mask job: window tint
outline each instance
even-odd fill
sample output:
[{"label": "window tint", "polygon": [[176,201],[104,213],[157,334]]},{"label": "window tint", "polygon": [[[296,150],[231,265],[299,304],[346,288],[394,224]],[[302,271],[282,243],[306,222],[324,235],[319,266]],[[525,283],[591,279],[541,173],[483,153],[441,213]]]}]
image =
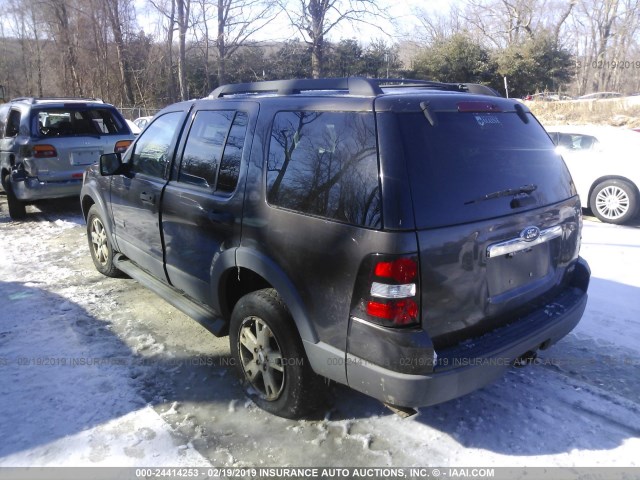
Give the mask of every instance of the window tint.
[{"label": "window tint", "polygon": [[268,200],[271,204],[296,211],[375,228],[380,226],[380,199],[375,128],[373,114],[348,112],[279,112],[275,118],[271,136],[267,176]]},{"label": "window tint", "polygon": [[5,104],[0,106],[0,138],[3,138],[5,135],[7,122],[8,120],[9,104]]},{"label": "window tint", "polygon": [[235,112],[225,111],[198,111],[190,130],[183,154],[178,181],[206,187],[214,187],[216,183],[216,178],[225,140],[230,128]]},{"label": "window tint", "polygon": [[574,151],[581,150],[589,150],[594,148],[597,146],[598,142],[596,138],[588,135],[575,134],[557,133],[558,140],[557,141],[558,146],[565,148],[565,149]]},{"label": "window tint", "polygon": [[18,135],[20,129],[20,125],[21,117],[20,111],[16,110],[11,110],[8,118],[6,130],[6,137],[14,137]]},{"label": "window tint", "polygon": [[171,112],[157,118],[140,136],[135,145],[132,157],[132,172],[145,174],[161,178],[164,177],[167,165],[170,161],[169,148],[172,142],[174,136],[181,122],[183,112]]},{"label": "window tint", "polygon": [[50,137],[84,135],[128,134],[129,132],[123,120],[111,108],[49,108],[38,110],[35,115],[38,135],[44,137]]},{"label": "window tint", "polygon": [[515,189],[527,185],[535,185],[536,189],[531,194],[532,202],[519,210],[538,208],[564,200],[574,195],[571,178],[553,143],[543,129],[534,120],[526,124],[514,113],[475,113],[437,112],[437,123],[433,127],[421,112],[398,114],[407,164],[417,226],[421,229],[476,221],[515,213],[511,203],[513,195],[490,195],[510,189]]},{"label": "window tint", "polygon": [[238,180],[243,147],[246,135],[248,117],[246,113],[239,111],[236,115],[224,149],[222,160],[220,166],[217,186],[217,190],[225,192],[232,192],[236,187]]}]

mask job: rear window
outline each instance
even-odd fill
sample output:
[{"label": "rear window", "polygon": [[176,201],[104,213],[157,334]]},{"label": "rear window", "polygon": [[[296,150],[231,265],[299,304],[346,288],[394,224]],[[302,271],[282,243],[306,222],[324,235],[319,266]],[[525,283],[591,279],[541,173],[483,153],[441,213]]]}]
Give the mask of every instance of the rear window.
[{"label": "rear window", "polygon": [[41,109],[34,112],[34,123],[33,130],[39,137],[52,137],[86,135],[130,134],[124,121],[113,109],[105,108],[75,108],[61,108]]},{"label": "rear window", "polygon": [[[421,112],[398,114],[414,204],[417,228],[426,228],[466,223],[515,213],[559,202],[575,195],[570,176],[551,139],[534,119],[526,124],[514,113],[474,113],[438,112],[434,127]],[[534,190],[528,195],[521,193],[519,205],[514,207],[514,194],[507,193],[525,187],[527,191]]]}]

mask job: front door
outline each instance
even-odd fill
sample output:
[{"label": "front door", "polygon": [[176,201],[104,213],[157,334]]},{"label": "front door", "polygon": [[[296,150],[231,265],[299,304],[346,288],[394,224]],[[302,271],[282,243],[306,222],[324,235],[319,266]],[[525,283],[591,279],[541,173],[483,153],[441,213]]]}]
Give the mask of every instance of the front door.
[{"label": "front door", "polygon": [[113,176],[111,182],[111,202],[118,250],[139,266],[158,278],[166,281],[162,240],[160,228],[160,210],[161,196],[168,179],[173,154],[186,113],[184,110],[167,113],[159,117],[144,131],[125,155],[124,162],[131,165],[126,174]]}]

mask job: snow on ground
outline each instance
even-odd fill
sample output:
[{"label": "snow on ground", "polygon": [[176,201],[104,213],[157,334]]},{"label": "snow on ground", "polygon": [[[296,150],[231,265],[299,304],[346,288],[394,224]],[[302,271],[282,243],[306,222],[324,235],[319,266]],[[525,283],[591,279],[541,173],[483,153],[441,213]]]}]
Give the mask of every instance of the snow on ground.
[{"label": "snow on ground", "polygon": [[72,465],[147,466],[418,466],[640,466],[636,455],[640,448],[640,324],[640,278],[635,271],[640,263],[640,227],[618,227],[585,220],[582,254],[591,264],[593,275],[587,312],[575,331],[554,347],[542,353],[539,366],[511,370],[496,383],[460,399],[425,409],[411,419],[401,419],[373,400],[340,385],[331,387],[332,405],[316,419],[289,421],[265,414],[244,397],[229,362],[227,339],[215,339],[197,324],[130,279],[108,279],[95,272],[89,255],[83,222],[75,202],[52,202],[46,206],[30,207],[26,221],[10,223],[6,211],[6,198],[0,195],[0,412],[0,466]]}]

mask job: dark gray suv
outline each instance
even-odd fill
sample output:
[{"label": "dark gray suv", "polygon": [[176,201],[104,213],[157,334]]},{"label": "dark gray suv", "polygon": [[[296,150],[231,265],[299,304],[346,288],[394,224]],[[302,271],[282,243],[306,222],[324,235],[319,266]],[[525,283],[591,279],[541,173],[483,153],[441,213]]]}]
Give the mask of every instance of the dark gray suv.
[{"label": "dark gray suv", "polygon": [[98,161],[101,153],[124,152],[131,143],[134,137],[125,121],[115,107],[96,99],[64,98],[41,98],[25,97],[14,99],[0,107],[0,179],[7,195],[10,216],[14,219],[24,218],[26,212],[24,204],[37,200],[76,196],[80,192],[83,173],[87,166]]},{"label": "dark gray suv", "polygon": [[229,335],[232,354],[247,394],[261,407],[285,418],[302,416],[318,406],[326,377],[398,407],[428,406],[463,395],[494,380],[512,364],[525,362],[566,335],[579,322],[586,304],[590,270],[579,254],[582,221],[580,204],[571,177],[547,134],[525,106],[478,85],[351,78],[268,82],[222,86],[205,99],[175,104],[161,111],[124,155],[110,154],[88,170],[81,193],[91,253],[97,269],[109,277],[127,273],[194,318],[216,335]]}]

